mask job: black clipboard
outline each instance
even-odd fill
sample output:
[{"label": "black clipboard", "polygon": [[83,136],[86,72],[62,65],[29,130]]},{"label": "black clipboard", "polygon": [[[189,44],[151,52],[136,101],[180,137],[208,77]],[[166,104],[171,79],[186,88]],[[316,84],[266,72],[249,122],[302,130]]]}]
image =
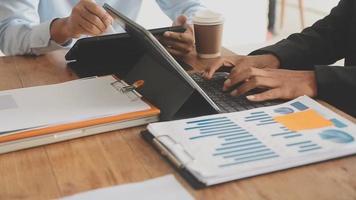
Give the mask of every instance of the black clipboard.
[{"label": "black clipboard", "polygon": [[209,186],[199,180],[183,166],[178,163],[177,164],[177,160],[175,160],[173,155],[169,153],[169,150],[162,145],[161,146],[157,145],[158,140],[155,140],[155,136],[152,134],[147,130],[141,132],[141,135],[144,139],[146,141],[153,146],[154,149],[159,153],[166,159],[168,163],[170,163],[179,174],[195,189],[202,189],[207,187]]}]

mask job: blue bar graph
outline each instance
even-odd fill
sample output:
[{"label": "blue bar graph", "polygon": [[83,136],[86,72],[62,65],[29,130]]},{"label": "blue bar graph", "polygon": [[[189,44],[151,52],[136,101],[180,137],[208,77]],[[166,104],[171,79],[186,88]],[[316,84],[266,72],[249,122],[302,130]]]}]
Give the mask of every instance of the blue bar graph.
[{"label": "blue bar graph", "polygon": [[235,162],[231,163],[223,164],[218,167],[228,167],[233,165],[237,165],[244,164],[244,163],[257,161],[268,159],[279,157],[278,155],[274,154],[275,155],[270,155],[262,157],[251,157],[251,158],[240,161]]},{"label": "blue bar graph", "polygon": [[185,128],[185,130],[197,129],[204,128],[213,127],[227,125],[233,125],[234,123],[230,121],[230,122],[219,123],[207,125],[193,127]]},{"label": "blue bar graph", "polygon": [[252,146],[252,145],[261,144],[261,142],[259,141],[254,141],[256,142],[252,142],[244,144],[237,145],[224,147],[216,148],[216,151],[220,151],[230,149],[236,149],[241,147]]},{"label": "blue bar graph", "polygon": [[267,120],[263,120],[259,121],[262,123],[267,122],[274,122],[274,119],[268,119]]},{"label": "blue bar graph", "polygon": [[236,127],[229,128],[217,129],[201,130],[201,133],[209,133],[214,132],[229,131],[243,131],[245,130],[241,128],[236,126]]},{"label": "blue bar graph", "polygon": [[236,141],[223,143],[220,145],[224,146],[234,144],[238,144],[246,142],[254,141],[258,141],[257,140],[256,138],[250,138],[252,139],[248,139]]},{"label": "blue bar graph", "polygon": [[237,160],[241,160],[250,159],[256,157],[260,157],[268,155],[269,157],[269,155],[273,155],[276,154],[272,151],[268,151],[266,152],[258,153],[253,155],[243,156],[236,156],[238,157],[234,159]]},{"label": "blue bar graph", "polygon": [[280,129],[288,131],[289,129],[287,127],[281,126]]},{"label": "blue bar graph", "polygon": [[[204,119],[185,122],[188,126],[183,129],[189,133],[191,131],[200,133],[189,138],[191,140],[195,140],[207,138],[217,138],[223,141],[215,148],[213,156],[218,156],[224,158],[227,162],[218,167],[224,167],[256,161],[274,158],[279,156],[276,153],[264,145],[261,141],[248,131],[231,120],[227,117],[215,117]],[[264,112],[254,112],[244,118],[245,122],[260,123],[260,126],[269,124],[276,123],[269,115]]]},{"label": "blue bar graph", "polygon": [[[226,132],[222,132],[220,133],[208,134],[202,135],[191,137],[189,138],[192,140],[200,138],[202,138],[214,136],[228,134]],[[244,132],[247,133],[249,132]]]},{"label": "blue bar graph", "polygon": [[247,122],[256,123],[255,125],[257,126],[261,126],[274,125],[278,123],[268,114],[264,112],[253,112],[255,113],[250,113],[249,116],[244,117],[244,121]]},{"label": "blue bar graph", "polygon": [[267,114],[260,114],[258,115],[254,115],[245,117],[245,119],[249,119],[262,117],[266,117],[269,115]]},{"label": "blue bar graph", "polygon": [[261,111],[257,112],[252,112],[249,114],[254,115],[261,114],[265,114],[265,112],[264,111]]},{"label": "blue bar graph", "polygon": [[245,122],[258,121],[268,119],[274,119],[268,116],[266,117],[262,117],[254,118],[246,119]]},{"label": "blue bar graph", "polygon": [[287,139],[289,138],[293,138],[302,136],[302,134],[292,134],[294,135],[288,135],[283,137]]},{"label": "blue bar graph", "polygon": [[218,126],[214,127],[204,128],[200,128],[201,131],[213,130],[217,129],[230,128],[238,128],[240,127],[234,124],[232,125]]},{"label": "blue bar graph", "polygon": [[213,121],[205,122],[200,122],[196,124],[198,125],[204,125],[215,124],[223,122],[232,122],[228,119],[224,119],[222,120]]},{"label": "blue bar graph", "polygon": [[218,138],[224,138],[236,136],[242,136],[251,135],[247,132],[242,132],[244,133],[237,133],[225,135],[218,136]]},{"label": "blue bar graph", "polygon": [[250,138],[254,136],[251,135],[242,135],[244,136],[239,136],[235,137],[237,136],[227,137],[226,136],[225,141],[229,141],[241,139]]},{"label": "blue bar graph", "polygon": [[286,144],[286,146],[295,146],[307,144],[311,143],[313,141],[307,140],[309,141],[304,141],[292,143]]},{"label": "blue bar graph", "polygon": [[256,124],[258,126],[263,126],[272,124],[276,124],[278,122],[272,121],[270,122],[268,122]]},{"label": "blue bar graph", "polygon": [[186,122],[188,124],[192,124],[202,122],[212,121],[216,120],[225,119],[229,119],[226,117],[218,117],[214,118],[211,118],[199,120]]},{"label": "blue bar graph", "polygon": [[231,150],[219,152],[213,154],[213,156],[217,156],[222,155],[229,154],[233,153],[246,151],[259,149],[264,148],[266,148],[266,146],[261,144],[260,145],[256,145],[251,147],[246,147],[244,148]]},{"label": "blue bar graph", "polygon": [[305,145],[299,147],[301,148],[306,148],[318,146],[317,144],[308,144],[310,145]]},{"label": "blue bar graph", "polygon": [[322,149],[322,147],[315,143],[310,140],[306,140],[304,141],[300,141],[286,144],[287,147],[295,148],[296,151],[300,153],[308,152],[316,150]]},{"label": "blue bar graph", "polygon": [[323,148],[319,146],[319,147],[310,148],[306,149],[302,149],[297,152],[307,152],[321,149]]},{"label": "blue bar graph", "polygon": [[247,151],[242,153],[240,152],[239,152],[236,154],[234,154],[223,156],[225,158],[229,158],[248,155],[264,152],[270,152],[272,151],[268,148],[263,148],[261,149],[255,149],[251,151]]},{"label": "blue bar graph", "polygon": [[248,132],[226,117],[214,117],[216,118],[211,118],[186,122],[186,124],[190,126],[184,129],[187,131],[194,131],[198,130],[200,134],[197,136],[190,137],[191,140],[193,140],[205,138],[214,137],[226,135],[241,135],[248,134]]},{"label": "blue bar graph", "polygon": [[287,135],[294,134],[297,132],[291,131],[286,131],[288,132],[283,132],[270,135],[273,136],[282,136]]},{"label": "blue bar graph", "polygon": [[244,130],[230,130],[228,131],[217,131],[203,132],[199,132],[204,135],[207,134],[225,133],[225,134],[230,133],[242,134],[249,133]]}]

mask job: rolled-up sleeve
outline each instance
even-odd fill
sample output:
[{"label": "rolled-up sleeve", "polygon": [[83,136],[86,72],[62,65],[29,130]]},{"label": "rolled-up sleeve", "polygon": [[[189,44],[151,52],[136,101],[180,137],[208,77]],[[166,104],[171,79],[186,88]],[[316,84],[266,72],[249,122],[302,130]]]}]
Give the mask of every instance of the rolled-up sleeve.
[{"label": "rolled-up sleeve", "polygon": [[184,15],[188,17],[188,18],[190,22],[195,12],[199,10],[205,9],[205,6],[198,0],[156,0],[158,4],[164,13],[173,21],[180,15]]},{"label": "rolled-up sleeve", "polygon": [[50,31],[51,21],[40,23],[40,19],[38,11],[39,0],[2,0],[0,7],[0,47],[4,54],[9,55],[39,55],[51,51],[69,46],[70,42],[63,46],[51,40]]}]

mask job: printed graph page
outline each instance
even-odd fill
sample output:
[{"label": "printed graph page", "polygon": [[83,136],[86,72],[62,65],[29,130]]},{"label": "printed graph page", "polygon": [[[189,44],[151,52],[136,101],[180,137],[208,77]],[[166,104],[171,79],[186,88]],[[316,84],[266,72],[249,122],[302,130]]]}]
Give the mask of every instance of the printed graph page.
[{"label": "printed graph page", "polygon": [[[280,105],[233,113],[213,115],[171,122],[156,123],[149,125],[149,130],[167,146],[171,147],[188,169],[204,182],[212,184],[255,175],[324,160],[351,154],[356,152],[355,138],[356,128],[354,124],[327,109],[308,97],[304,96]],[[184,153],[177,154],[181,149],[185,149]]]}]

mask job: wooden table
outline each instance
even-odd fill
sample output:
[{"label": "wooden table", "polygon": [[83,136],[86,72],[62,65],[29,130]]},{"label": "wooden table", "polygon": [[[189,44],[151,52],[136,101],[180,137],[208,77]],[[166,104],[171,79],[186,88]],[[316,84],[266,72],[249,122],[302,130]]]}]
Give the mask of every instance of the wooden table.
[{"label": "wooden table", "polygon": [[[237,199],[250,200],[269,199],[273,200],[328,199],[333,200],[356,199],[356,156],[349,157],[269,174],[224,184],[200,190],[195,190],[190,187],[158,153],[140,137],[139,132],[145,127],[137,127],[78,139],[0,155],[0,199],[45,199],[56,198],[102,187],[140,181],[173,173],[186,189],[198,199]],[[0,90],[58,83],[78,78],[66,66],[64,59],[65,52],[61,51],[38,57],[0,57]],[[190,58],[191,62],[201,63],[200,61]],[[355,119],[343,114],[355,122]]]}]

